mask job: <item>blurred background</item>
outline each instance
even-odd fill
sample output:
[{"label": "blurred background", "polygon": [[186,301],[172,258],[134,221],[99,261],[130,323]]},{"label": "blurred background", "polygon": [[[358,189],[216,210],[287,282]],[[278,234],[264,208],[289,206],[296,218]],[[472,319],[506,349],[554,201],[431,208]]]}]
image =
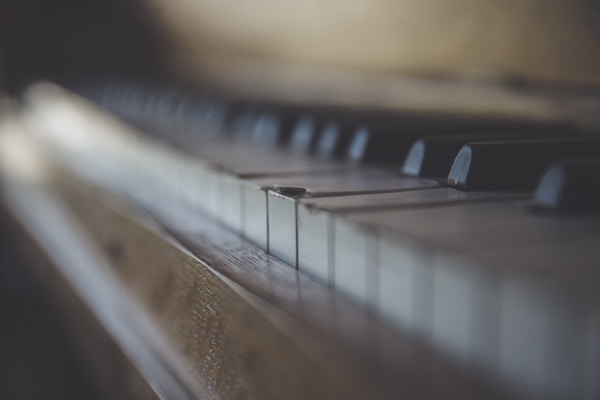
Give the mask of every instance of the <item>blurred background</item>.
[{"label": "blurred background", "polygon": [[[147,78],[158,75],[159,41],[153,39],[148,24],[136,1],[114,0],[0,0],[0,97],[17,96],[31,83],[40,80],[50,80],[68,85],[81,80],[98,79],[114,75]],[[95,399],[100,397],[86,373],[86,369],[53,303],[49,301],[40,277],[31,267],[34,263],[31,252],[18,237],[13,220],[0,209],[0,399]]]},{"label": "blurred background", "polygon": [[161,42],[151,30],[148,18],[137,0],[1,0],[0,6],[0,78],[5,90],[15,94],[31,82],[44,79],[63,83],[92,78],[98,79],[115,74],[142,78],[158,76],[158,62],[161,56]]},{"label": "blurred background", "polygon": [[31,255],[15,234],[14,221],[9,221],[3,210],[0,216],[0,315],[2,319],[0,333],[0,399],[97,399],[96,390],[84,372],[83,363],[71,343],[67,332],[59,319],[59,314],[49,302],[38,276],[30,270],[32,264]]}]

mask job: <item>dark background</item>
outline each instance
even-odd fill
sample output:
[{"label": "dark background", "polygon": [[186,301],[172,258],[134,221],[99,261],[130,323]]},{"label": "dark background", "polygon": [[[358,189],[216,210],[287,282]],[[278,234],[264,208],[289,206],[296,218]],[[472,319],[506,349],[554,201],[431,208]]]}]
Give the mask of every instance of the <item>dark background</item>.
[{"label": "dark background", "polygon": [[[115,76],[145,78],[154,78],[161,74],[160,59],[162,41],[137,0],[0,0],[0,97],[8,95],[17,96],[27,85],[38,80],[50,80],[69,86]],[[12,220],[3,213],[0,208],[0,399],[98,399],[94,385],[85,374],[86,369],[72,346],[56,312],[44,291],[43,285],[34,275],[27,252],[16,237]]]},{"label": "dark background", "polygon": [[160,55],[164,44],[141,0],[0,0],[0,85],[14,94],[33,81],[41,79],[52,80],[64,84],[70,84],[79,80],[90,80],[117,75],[123,76],[152,77],[160,74]]},{"label": "dark background", "polygon": [[54,308],[54,304],[48,300],[43,283],[33,270],[30,255],[24,244],[17,236],[14,223],[4,212],[0,211],[0,399],[87,399],[94,400],[99,398],[95,387],[86,374],[86,368],[68,337],[60,321],[59,315]]}]

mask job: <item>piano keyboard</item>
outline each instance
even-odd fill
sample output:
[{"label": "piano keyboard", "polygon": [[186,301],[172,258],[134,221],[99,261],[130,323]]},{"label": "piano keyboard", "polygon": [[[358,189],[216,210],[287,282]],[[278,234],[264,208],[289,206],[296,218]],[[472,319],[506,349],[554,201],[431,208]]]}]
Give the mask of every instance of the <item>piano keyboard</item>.
[{"label": "piano keyboard", "polygon": [[28,123],[68,169],[102,187],[154,208],[182,208],[209,215],[240,236],[409,334],[417,336],[470,371],[477,371],[526,398],[599,398],[600,390],[600,325],[598,221],[600,138],[582,133],[571,121],[545,122],[493,118],[407,115],[339,110],[279,108],[268,104],[247,104],[225,99],[156,92],[140,86],[109,85],[88,94],[96,102],[134,126],[126,125],[81,99],[49,85],[34,87],[26,96]]}]

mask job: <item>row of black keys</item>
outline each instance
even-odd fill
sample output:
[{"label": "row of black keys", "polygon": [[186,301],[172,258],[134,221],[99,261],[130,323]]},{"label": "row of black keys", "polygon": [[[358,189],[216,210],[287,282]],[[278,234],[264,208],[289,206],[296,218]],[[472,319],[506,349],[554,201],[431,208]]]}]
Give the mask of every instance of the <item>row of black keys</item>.
[{"label": "row of black keys", "polygon": [[587,212],[600,211],[600,135],[580,130],[573,122],[549,123],[499,118],[461,117],[446,115],[427,115],[287,106],[252,103],[205,96],[187,95],[180,92],[159,90],[143,85],[114,82],[91,91],[94,100],[128,120],[144,126],[146,132],[153,132],[164,137],[175,129],[199,140],[213,136],[222,139],[268,147],[277,147],[319,158],[342,159],[354,164],[399,165],[405,174],[444,180],[451,186],[468,191],[531,191],[538,185],[536,204],[542,208],[568,212]]}]

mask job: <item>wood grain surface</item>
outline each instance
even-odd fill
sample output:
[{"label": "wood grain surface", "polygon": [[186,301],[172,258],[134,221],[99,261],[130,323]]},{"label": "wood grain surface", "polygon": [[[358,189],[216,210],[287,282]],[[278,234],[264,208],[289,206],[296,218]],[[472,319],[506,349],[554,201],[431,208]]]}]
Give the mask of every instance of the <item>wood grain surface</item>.
[{"label": "wood grain surface", "polygon": [[[15,243],[27,258],[27,264],[21,267],[28,268],[28,272],[37,283],[38,295],[48,303],[48,307],[55,312],[56,323],[62,324],[61,332],[65,334],[70,346],[78,353],[77,361],[82,369],[82,373],[90,377],[90,382],[94,384],[90,389],[95,391],[94,398],[109,399],[121,398],[152,399],[160,398],[134,364],[125,354],[117,341],[107,332],[106,328],[90,308],[82,300],[77,291],[61,274],[60,269],[40,244],[27,230],[16,214],[8,215],[2,221],[8,225]],[[12,212],[2,203],[3,212]],[[24,318],[36,318],[36,315],[29,315]],[[53,393],[44,394],[52,398]],[[38,335],[45,332],[31,332]],[[74,387],[80,383],[73,383]]]}]

